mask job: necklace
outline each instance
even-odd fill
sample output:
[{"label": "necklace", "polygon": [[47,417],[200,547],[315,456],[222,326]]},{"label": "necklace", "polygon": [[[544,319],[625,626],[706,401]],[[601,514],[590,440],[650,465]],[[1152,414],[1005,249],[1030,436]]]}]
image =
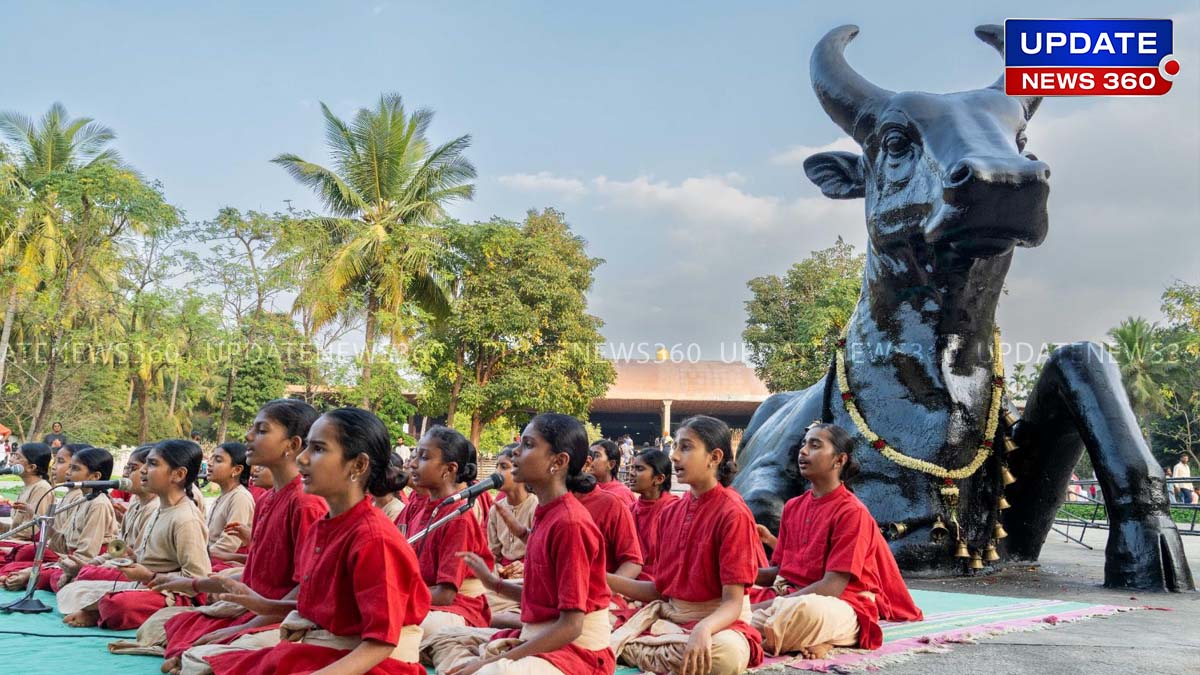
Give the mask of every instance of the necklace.
[{"label": "necklace", "polygon": [[953,470],[934,463],[909,456],[901,452],[871,430],[864,418],[848,381],[845,357],[846,337],[839,339],[836,355],[836,377],[841,399],[850,418],[872,447],[895,464],[940,478],[947,482],[964,479],[972,475],[981,467],[993,450],[993,441],[998,425],[1004,389],[1003,364],[1000,348],[1000,334],[998,328],[994,333],[994,345],[993,377],[991,382],[992,396],[982,441],[973,458],[968,464]]}]

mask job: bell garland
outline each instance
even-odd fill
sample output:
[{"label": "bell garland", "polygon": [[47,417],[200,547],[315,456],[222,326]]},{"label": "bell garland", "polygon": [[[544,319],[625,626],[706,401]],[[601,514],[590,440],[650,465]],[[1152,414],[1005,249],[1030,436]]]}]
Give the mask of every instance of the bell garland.
[{"label": "bell garland", "polygon": [[[954,482],[973,476],[993,452],[994,442],[1000,419],[1004,389],[1004,369],[1001,351],[1000,332],[996,328],[993,341],[992,397],[982,440],[972,460],[962,467],[952,469],[906,455],[895,448],[871,430],[860,411],[849,383],[845,361],[846,336],[838,340],[835,361],[835,374],[841,399],[848,415],[872,448],[897,465],[942,479],[940,494],[950,514],[951,523],[955,526],[958,543],[957,557],[964,558],[968,556],[958,517],[959,489]],[[983,568],[980,553],[975,553],[970,559],[970,567],[974,569]],[[1002,468],[1006,486],[1013,481],[1006,466]],[[1006,537],[998,521],[994,538]],[[989,547],[989,561],[995,554],[994,545]]]}]

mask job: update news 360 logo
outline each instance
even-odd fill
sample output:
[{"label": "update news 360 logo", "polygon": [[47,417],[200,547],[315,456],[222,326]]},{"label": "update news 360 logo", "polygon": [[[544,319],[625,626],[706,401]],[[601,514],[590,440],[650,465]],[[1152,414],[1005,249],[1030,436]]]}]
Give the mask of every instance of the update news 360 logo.
[{"label": "update news 360 logo", "polygon": [[1180,70],[1179,60],[1173,56],[1173,25],[1170,19],[1007,19],[1005,23],[1005,91],[1010,95],[1067,96],[1155,96],[1167,93]]}]

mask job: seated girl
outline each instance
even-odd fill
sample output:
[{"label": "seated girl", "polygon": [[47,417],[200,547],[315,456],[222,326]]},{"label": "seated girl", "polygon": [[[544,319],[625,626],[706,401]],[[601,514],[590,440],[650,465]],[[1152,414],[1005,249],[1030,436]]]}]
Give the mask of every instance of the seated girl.
[{"label": "seated girl", "polygon": [[[399,495],[399,489],[377,494],[372,491],[373,504],[382,511],[389,520],[396,522],[405,507],[405,503]],[[375,489],[380,489],[392,485],[399,485],[400,489],[407,485],[408,477],[404,469],[404,462],[398,454],[392,452],[389,456],[388,471],[391,478],[390,482],[378,484]]]},{"label": "seated girl", "polygon": [[688,495],[664,507],[661,518],[665,525],[658,530],[655,549],[660,554],[655,562],[654,581],[638,581],[610,574],[607,579],[613,590],[647,604],[612,634],[613,649],[620,661],[649,672],[670,672],[685,675],[733,675],[762,663],[761,635],[750,625],[751,611],[746,588],[755,582],[758,541],[751,512],[739,495],[728,488],[735,471],[730,429],[724,422],[707,416],[694,416],[681,423],[670,456],[678,481],[691,487]]},{"label": "seated girl", "polygon": [[[635,579],[642,572],[643,556],[636,531],[636,527],[631,510],[620,498],[601,488],[592,480],[574,492],[577,499],[589,513],[605,538],[606,564],[609,573]],[[618,605],[623,606],[623,602],[614,597]]]},{"label": "seated girl", "polygon": [[249,468],[250,478],[250,483],[248,487],[255,499],[256,507],[260,506],[265,498],[272,494],[274,486],[270,471],[266,470],[260,466],[251,464]]},{"label": "seated girl", "polygon": [[631,508],[638,498],[623,481],[618,479],[621,461],[621,451],[615,442],[606,439],[602,439],[593,443],[590,449],[589,463],[587,469],[597,480],[597,487],[615,496],[627,507]]},{"label": "seated girl", "polygon": [[832,647],[840,646],[876,649],[883,643],[879,620],[914,621],[923,619],[899,573],[898,567],[871,513],[844,484],[859,471],[852,458],[853,438],[838,425],[823,423],[809,427],[797,457],[800,473],[812,485],[809,491],[785,503],[771,566],[759,571],[759,584],[773,585],[778,597],[755,605],[752,624],[763,633],[765,648],[773,653],[798,652],[809,658],[823,658]]},{"label": "seated girl", "polygon": [[201,448],[191,440],[173,439],[160,442],[150,451],[141,470],[143,489],[158,496],[159,504],[137,546],[125,559],[108,561],[105,565],[116,566],[128,582],[78,580],[62,588],[58,595],[58,606],[65,615],[64,622],[72,626],[83,627],[96,625],[115,630],[126,630],[139,627],[152,614],[165,606],[191,605],[196,591],[192,589],[166,594],[146,587],[159,574],[175,573],[190,579],[206,578],[211,572],[204,519],[191,496],[203,457]]},{"label": "seated girl", "polygon": [[[14,529],[48,512],[53,505],[52,486],[47,480],[52,453],[49,447],[42,443],[32,442],[23,445],[11,454],[10,459],[13,466],[22,466],[23,472],[20,476],[23,487],[17,498],[12,504],[12,524],[10,529]],[[0,548],[14,548],[33,541],[36,526],[16,532],[9,540],[0,541]]]},{"label": "seated girl", "polygon": [[[260,601],[252,606],[227,601],[162,618],[165,635],[164,672],[177,672],[182,668],[182,655],[191,648],[238,650],[270,646],[278,642],[277,618],[268,611],[270,601],[295,598],[302,575],[301,562],[306,552],[306,541],[312,526],[326,514],[328,507],[320,497],[303,493],[295,459],[305,447],[306,438],[319,413],[311,406],[297,399],[279,399],[267,403],[258,412],[246,436],[248,462],[273,478],[273,492],[255,509],[252,538],[244,568],[229,575],[192,579],[179,575],[161,575],[150,584],[154,589],[170,592],[181,592],[190,589],[209,594],[226,593],[228,580],[239,580],[237,588],[243,595],[254,594]],[[192,662],[199,673],[207,670],[207,663],[198,657]]]},{"label": "seated girl", "polygon": [[[73,503],[82,496],[82,491],[76,488],[61,494],[56,500],[52,487],[67,481],[71,458],[75,452],[69,447],[61,445],[57,448],[51,448],[52,455],[51,470],[51,491],[42,497],[47,503],[46,513],[56,505]],[[57,512],[49,528],[39,535],[49,537],[44,553],[44,561],[55,562],[65,543],[62,535],[68,528],[73,511]],[[18,562],[27,563],[34,559],[36,551],[35,539],[27,543],[15,542],[15,546],[9,548],[0,567],[0,583],[4,583],[8,563]],[[21,565],[12,569],[23,569],[29,565]]]},{"label": "seated girl", "polygon": [[125,580],[118,567],[105,564],[113,559],[125,557],[125,552],[115,556],[112,549],[118,538],[130,552],[138,548],[152,516],[160,505],[158,495],[148,491],[141,477],[141,471],[153,446],[147,445],[136,448],[127,459],[123,473],[130,481],[132,486],[128,494],[133,498],[121,522],[117,538],[109,542],[109,546],[105,553],[90,559],[76,555],[60,558],[59,562],[65,571],[59,581],[60,590],[74,580],[94,580],[121,581]]},{"label": "seated girl", "polygon": [[[457,554],[463,551],[476,553],[492,564],[492,558],[483,529],[472,510],[468,510],[437,529],[432,530],[414,545],[420,564],[421,577],[430,588],[432,607],[422,626],[428,638],[443,627],[456,626],[488,627],[491,617],[483,586]],[[453,512],[460,504],[440,508],[440,502],[460,491],[458,486],[474,480],[477,468],[471,460],[473,449],[470,442],[459,432],[442,426],[433,426],[419,441],[417,451],[418,462],[414,476],[416,484],[429,490],[425,526]]]},{"label": "seated girl", "polygon": [[[71,507],[60,514],[65,522],[65,530],[57,530],[60,519],[56,516],[55,529],[47,543],[47,551],[55,551],[54,560],[74,554],[87,561],[98,555],[116,533],[116,516],[105,489],[81,488],[67,493],[54,508]],[[65,477],[67,481],[104,481],[110,479],[114,462],[112,456],[106,449],[89,447],[70,456]],[[0,569],[6,589],[15,590],[24,587],[28,581],[33,564],[31,555],[30,560],[13,562]],[[58,590],[58,582],[65,570],[56,563],[43,566],[38,577],[36,588],[43,590]],[[43,561],[51,560],[47,554]]]},{"label": "seated girl", "polygon": [[367,491],[388,487],[388,429],[375,415],[359,409],[344,408],[326,413],[313,424],[306,447],[297,459],[306,493],[323,497],[329,505],[329,516],[317,522],[308,541],[307,567],[293,608],[280,625],[285,639],[270,649],[228,652],[207,656],[207,662],[217,675],[274,675],[278,673],[367,673],[373,675],[425,675],[425,670],[418,662],[419,626],[429,609],[430,595],[418,572],[418,563],[411,547],[401,537],[393,524],[373,505]]},{"label": "seated girl", "polygon": [[452,675],[610,675],[616,666],[609,642],[611,633],[607,609],[611,599],[605,580],[604,543],[596,525],[574,495],[594,487],[594,477],[583,471],[588,451],[587,431],[578,420],[565,414],[547,413],[536,416],[523,431],[519,447],[513,452],[513,476],[539,499],[527,545],[525,559],[526,575],[523,585],[501,579],[490,571],[485,560],[469,552],[461,555],[490,590],[520,602],[523,628],[493,635],[492,631],[450,630],[438,646],[444,658],[440,671]]},{"label": "seated girl", "polygon": [[[514,449],[518,446],[514,444],[501,449],[496,461],[496,472],[504,476],[504,482],[500,489],[501,495],[495,502],[489,514],[486,530],[489,548],[498,567],[496,573],[502,579],[518,580],[524,577],[524,559],[526,551],[526,541],[539,500],[527,490],[525,484],[514,480],[512,474]],[[518,603],[488,590],[486,595],[493,617],[492,626],[520,627],[520,620],[516,612],[519,608]],[[500,617],[500,613],[510,613],[505,617]]]},{"label": "seated girl", "polygon": [[629,469],[633,491],[639,498],[631,507],[644,560],[644,565],[639,579],[653,581],[654,565],[657,558],[656,541],[658,531],[662,525],[663,509],[679,499],[671,493],[672,479],[671,461],[665,452],[655,449],[648,449],[632,458]]},{"label": "seated girl", "polygon": [[245,563],[246,549],[242,535],[249,541],[253,529],[238,533],[234,528],[227,528],[231,524],[242,524],[250,528],[253,521],[256,503],[253,495],[249,490],[249,469],[246,446],[239,442],[232,441],[221,444],[214,449],[209,461],[209,481],[219,487],[220,494],[209,510],[207,518],[208,536],[208,550],[215,572]]},{"label": "seated girl", "polygon": [[429,490],[419,485],[416,479],[416,469],[419,461],[418,452],[414,450],[405,466],[408,477],[408,487],[410,488],[405,507],[394,521],[402,536],[409,539],[423,528],[428,511]]}]

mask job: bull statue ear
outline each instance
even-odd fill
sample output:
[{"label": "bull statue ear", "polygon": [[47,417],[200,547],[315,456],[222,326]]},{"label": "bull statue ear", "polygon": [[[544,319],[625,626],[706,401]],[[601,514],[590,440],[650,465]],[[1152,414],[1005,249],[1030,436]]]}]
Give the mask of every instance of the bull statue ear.
[{"label": "bull statue ear", "polygon": [[833,199],[850,199],[865,197],[865,181],[861,156],[847,152],[836,151],[819,153],[808,157],[802,164],[808,178],[819,187],[824,195]]}]

